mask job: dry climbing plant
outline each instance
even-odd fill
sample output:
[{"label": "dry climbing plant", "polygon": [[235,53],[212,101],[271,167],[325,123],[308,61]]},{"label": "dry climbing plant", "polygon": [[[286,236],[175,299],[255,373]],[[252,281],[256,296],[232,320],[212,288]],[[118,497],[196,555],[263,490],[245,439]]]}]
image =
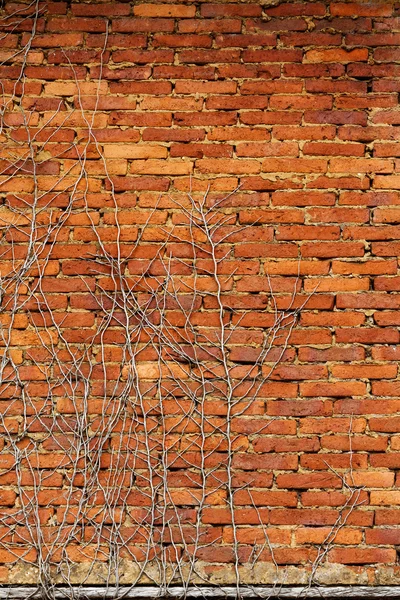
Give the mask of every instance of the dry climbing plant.
[{"label": "dry climbing plant", "polygon": [[[42,111],[26,93],[25,67],[36,58],[31,46],[43,7],[37,1],[3,18],[3,38],[27,22],[32,30],[23,49],[3,53],[3,65],[17,65],[17,81],[3,81],[1,106],[0,265],[1,382],[0,421],[3,448],[0,454],[0,482],[4,490],[0,515],[0,548],[11,568],[12,582],[36,584],[42,598],[53,599],[60,585],[66,597],[82,597],[82,586],[92,584],[113,588],[113,597],[124,597],[126,587],[144,583],[156,585],[163,595],[171,585],[181,585],[182,593],[210,582],[209,562],[228,562],[227,581],[236,585],[238,597],[243,587],[243,564],[249,571],[265,560],[277,566],[260,504],[251,492],[253,475],[245,470],[248,439],[239,428],[263,400],[266,384],[285,357],[288,341],[306,299],[299,302],[296,280],[291,301],[283,312],[277,308],[271,284],[264,307],[271,324],[260,332],[254,359],[247,363],[231,355],[247,338],[245,322],[251,306],[232,292],[241,267],[232,260],[232,249],[242,233],[230,208],[230,196],[194,192],[172,198],[164,196],[137,228],[122,226],[119,219],[120,202],[94,130],[99,96],[92,97],[94,110],[85,110],[77,72],[69,65],[78,90],[73,104],[55,100],[53,111]],[[82,256],[66,279],[58,274],[58,260],[68,258],[70,228],[84,220],[89,242],[81,244]],[[320,549],[311,568],[310,584],[350,511],[359,504],[354,487],[344,482],[349,491],[349,503]],[[252,543],[240,541],[239,505],[253,508],[260,521]],[[84,302],[84,325],[80,330],[80,314],[67,310],[67,295],[72,292]],[[93,204],[90,183],[94,176],[106,186],[100,205]],[[254,434],[264,434],[274,419],[261,417],[254,420]],[[157,225],[158,210],[169,210],[167,225]],[[70,143],[58,142],[60,129],[72,131]],[[100,211],[110,226],[98,225]]]}]

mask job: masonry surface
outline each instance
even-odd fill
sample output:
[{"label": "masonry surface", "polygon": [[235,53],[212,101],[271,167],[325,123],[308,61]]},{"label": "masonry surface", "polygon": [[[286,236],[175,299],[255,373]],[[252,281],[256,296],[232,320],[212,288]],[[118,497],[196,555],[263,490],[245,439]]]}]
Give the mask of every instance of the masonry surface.
[{"label": "masonry surface", "polygon": [[[4,3],[0,45],[3,122],[0,181],[2,245],[0,264],[5,300],[21,284],[15,319],[10,301],[2,311],[4,361],[1,405],[3,441],[0,455],[1,583],[36,583],[38,570],[38,529],[47,545],[61,528],[75,527],[84,470],[80,462],[72,478],[68,440],[84,410],[87,428],[103,414],[102,369],[93,368],[88,404],[78,409],[80,393],[53,389],[51,382],[58,364],[46,355],[52,348],[81,347],[100,327],[102,312],[93,297],[113,287],[107,265],[94,274],[89,260],[103,247],[127,257],[125,275],[133,280],[151,265],[153,277],[161,274],[151,262],[169,230],[178,227],[179,236],[169,240],[175,249],[174,274],[195,286],[185,200],[188,192],[213,202],[228,196],[221,206],[225,227],[239,230],[225,241],[222,274],[235,272],[224,284],[224,305],[239,329],[228,354],[239,378],[260,355],[265,329],[273,325],[274,311],[304,304],[280,360],[249,406],[224,429],[224,402],[215,392],[206,408],[205,454],[220,460],[207,465],[207,484],[196,479],[201,470],[194,457],[176,462],[168,477],[167,521],[189,531],[185,542],[170,535],[162,544],[182,556],[194,543],[189,532],[201,526],[202,542],[196,550],[198,582],[233,583],[240,568],[244,580],[257,584],[276,582],[305,583],[324,549],[316,580],[323,583],[388,585],[400,582],[397,551],[400,541],[400,385],[398,377],[400,306],[400,109],[400,5],[389,1],[330,2],[252,1],[73,2]],[[108,561],[107,517],[97,511],[118,510],[122,556],[126,584],[136,578],[148,517],[139,521],[151,496],[147,465],[137,464],[117,503],[99,489],[87,500],[93,513],[84,517],[85,550],[81,553],[76,531],[64,550],[74,565],[75,581],[82,581],[86,561]],[[171,398],[163,414],[148,412],[152,442],[193,444],[198,419]],[[43,209],[33,227],[48,227],[48,213],[64,210],[71,198],[76,203],[19,280],[17,260],[24,260],[33,219],[24,213],[36,193]],[[85,359],[103,353],[107,382],[117,385],[121,355],[118,318]],[[123,445],[135,455],[125,428],[112,423],[96,476],[105,484],[114,453]],[[204,275],[196,312],[201,327],[212,329],[219,310],[213,285]],[[141,381],[153,381],[157,356],[142,338],[144,350],[138,359]],[[223,478],[212,478],[230,459],[236,488],[232,508]],[[59,543],[54,543],[51,568],[63,559]],[[89,576],[90,583],[105,581],[101,568]],[[134,255],[129,256],[144,223],[148,223]],[[32,521],[28,508],[33,495],[37,504]],[[152,458],[164,455],[155,447],[149,451]],[[35,491],[35,477],[40,479],[39,497]],[[30,410],[23,412],[28,392]]]}]

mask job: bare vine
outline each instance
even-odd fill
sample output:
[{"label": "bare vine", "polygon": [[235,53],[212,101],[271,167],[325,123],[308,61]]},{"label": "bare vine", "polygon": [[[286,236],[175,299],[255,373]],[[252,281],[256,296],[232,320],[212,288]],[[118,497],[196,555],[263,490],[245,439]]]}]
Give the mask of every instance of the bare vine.
[{"label": "bare vine", "polygon": [[[85,109],[77,72],[67,60],[77,91],[73,104],[60,100],[51,112],[38,110],[25,93],[25,69],[32,57],[32,44],[42,9],[38,0],[4,17],[2,35],[7,36],[27,20],[33,25],[24,48],[6,55],[2,65],[17,64],[20,71],[15,83],[3,83],[0,120],[3,143],[1,158],[0,257],[1,395],[0,426],[4,445],[0,455],[0,482],[7,493],[6,508],[0,509],[0,549],[21,580],[20,564],[36,583],[42,599],[53,600],[60,585],[68,598],[81,598],[86,585],[96,583],[112,590],[114,598],[124,598],[127,585],[153,584],[166,596],[171,585],[180,583],[184,597],[193,586],[200,589],[210,581],[209,562],[227,563],[226,576],[242,596],[244,568],[267,560],[279,569],[259,502],[254,500],[252,477],[241,467],[249,455],[249,437],[239,430],[265,398],[265,386],[286,357],[289,340],[306,300],[298,300],[296,279],[288,308],[279,311],[270,278],[265,309],[271,325],[257,331],[253,359],[245,362],[237,352],[248,334],[245,321],[251,309],[244,296],[234,303],[235,284],[242,273],[231,252],[242,233],[228,196],[190,191],[187,195],[162,197],[135,228],[122,225],[120,203],[95,128],[107,33],[101,59],[98,87],[91,112]],[[359,503],[346,482],[351,497],[311,566],[310,584],[350,511]],[[59,262],[70,258],[71,226],[84,222],[84,241],[79,243],[80,257],[64,271]],[[253,543],[242,540],[241,507],[252,509],[258,520]],[[91,198],[91,177],[108,193],[104,210]],[[273,420],[263,412],[252,435],[266,434]],[[64,128],[73,132],[69,142],[58,143],[58,135]],[[71,307],[69,293],[82,300],[82,310]],[[157,223],[166,202],[168,214],[163,225]],[[220,522],[213,522],[212,515],[220,515]]]}]

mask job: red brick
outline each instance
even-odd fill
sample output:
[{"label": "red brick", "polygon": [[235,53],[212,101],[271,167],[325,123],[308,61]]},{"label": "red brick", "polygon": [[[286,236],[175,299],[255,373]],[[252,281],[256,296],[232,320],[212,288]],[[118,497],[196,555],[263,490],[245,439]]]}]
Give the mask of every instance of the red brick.
[{"label": "red brick", "polygon": [[396,104],[394,95],[389,94],[385,95],[380,95],[376,94],[378,95],[368,97],[368,95],[362,96],[350,96],[338,98],[336,104],[338,108],[350,109],[357,108],[363,109],[366,108],[379,108],[394,107]]},{"label": "red brick", "polygon": [[343,237],[346,239],[382,240],[393,239],[399,239],[399,227],[397,226],[376,227],[368,226],[363,227],[359,226],[344,226]]},{"label": "red brick", "polygon": [[381,510],[376,510],[375,517],[375,521],[376,525],[396,525],[400,524],[400,510],[396,509],[388,510],[390,509],[383,509]]},{"label": "red brick", "polygon": [[351,2],[347,3],[335,1],[331,3],[330,9],[333,16],[348,16],[352,17],[355,15],[359,16],[384,17],[392,15],[393,9],[391,5],[380,2],[377,2],[373,4],[366,4],[363,2]]},{"label": "red brick", "polygon": [[342,365],[332,366],[331,371],[334,377],[342,379],[350,379],[354,378],[367,379],[391,379],[396,377],[397,373],[397,367],[394,365],[372,365],[367,364],[363,365],[346,366]]},{"label": "red brick", "polygon": [[298,140],[315,140],[334,139],[336,129],[332,126],[304,126],[300,128],[296,127],[283,127],[277,126],[272,129],[275,138],[285,140],[291,139]]},{"label": "red brick", "polygon": [[184,143],[182,144],[171,144],[170,149],[170,157],[184,156],[197,158],[201,158],[209,156],[220,158],[232,157],[233,153],[233,146],[215,146],[207,144],[191,144],[189,145]]},{"label": "red brick", "polygon": [[305,312],[301,315],[300,322],[302,326],[324,326],[329,322],[330,326],[357,326],[361,325],[365,322],[366,318],[364,315],[357,313],[352,313],[348,312],[344,313],[333,313],[328,314],[320,310],[319,314],[305,313]]},{"label": "red brick", "polygon": [[259,173],[261,166],[259,162],[254,160],[239,160],[235,159],[229,160],[217,159],[219,160],[206,159],[196,160],[196,168],[203,173],[229,173],[236,174]]},{"label": "red brick", "polygon": [[372,530],[366,530],[366,543],[369,545],[399,545],[399,529],[375,528]]},{"label": "red brick", "polygon": [[341,45],[341,37],[339,34],[323,33],[317,33],[310,31],[303,33],[296,32],[296,33],[283,34],[279,37],[284,46],[309,46],[313,45],[324,46],[334,46]]},{"label": "red brick", "polygon": [[393,172],[394,165],[393,161],[381,159],[359,159],[355,158],[349,161],[343,158],[331,158],[329,169],[332,173],[359,172],[389,173]]},{"label": "red brick", "polygon": [[128,62],[132,62],[141,64],[156,63],[172,63],[174,59],[174,54],[173,50],[137,50],[128,49],[124,50],[117,50],[112,53],[112,58],[115,63]]},{"label": "red brick", "polygon": [[364,154],[365,148],[363,144],[351,143],[330,143],[310,142],[306,142],[303,147],[303,154],[335,156],[363,156]]},{"label": "red brick", "polygon": [[[296,64],[286,63],[283,68],[284,75],[291,78],[299,77],[304,78],[313,78],[317,77],[324,78],[339,77],[343,75],[345,71],[344,65],[337,63],[322,63],[318,65],[311,63]],[[332,88],[331,82],[327,81],[326,83],[323,82],[316,86],[317,89],[313,89],[309,82],[306,81],[308,91],[327,92],[334,91]],[[349,84],[341,90],[341,86],[339,86],[339,91],[349,91]],[[350,88],[354,91],[356,91],[354,84]]]},{"label": "red brick", "polygon": [[113,19],[113,33],[136,32],[143,32],[145,33],[154,31],[155,32],[174,32],[174,21],[168,18],[133,18],[125,17],[127,18]]},{"label": "red brick", "polygon": [[301,250],[301,254],[306,257],[322,257],[326,258],[333,257],[346,257],[363,256],[365,251],[364,249],[364,245],[360,243],[338,242],[333,242],[329,243],[308,243],[302,245]]},{"label": "red brick", "polygon": [[237,506],[243,505],[268,506],[278,506],[297,507],[297,495],[295,492],[281,491],[255,491],[240,490],[235,493]]},{"label": "red brick", "polygon": [[272,18],[268,21],[259,19],[246,19],[246,26],[249,31],[274,31],[278,32],[283,31],[283,32],[294,31],[303,31],[307,30],[307,23],[305,19],[301,18],[288,18],[284,19],[278,18]]},{"label": "red brick", "polygon": [[336,226],[318,226],[299,225],[297,226],[280,226],[275,239],[282,240],[297,240],[301,239],[305,240],[313,239],[322,240],[320,239],[334,240],[338,239],[340,235],[340,229]]},{"label": "red brick", "polygon": [[290,400],[277,400],[268,402],[268,414],[272,416],[298,416],[302,417],[307,416],[313,416],[330,415],[332,412],[332,407],[331,403],[318,400],[313,401],[307,400],[308,401]]},{"label": "red brick", "polygon": [[363,192],[345,192],[340,193],[339,200],[339,204],[352,205],[357,205],[376,206],[392,204],[398,204],[399,200],[399,196],[397,192],[377,192],[373,191]]},{"label": "red brick", "polygon": [[320,455],[308,453],[300,456],[300,463],[303,468],[313,471],[317,470],[320,471],[330,471],[333,469],[349,469],[351,465],[355,469],[366,469],[368,464],[367,455],[359,454],[352,457],[348,454],[327,453],[319,454]]},{"label": "red brick", "polygon": [[104,19],[99,18],[69,17],[71,18],[63,17],[53,17],[48,20],[46,29],[49,31],[61,32],[59,31],[73,31],[96,32],[102,32],[106,30],[106,24]]},{"label": "red brick", "polygon": [[196,11],[195,6],[187,6],[157,3],[157,5],[153,4],[142,4],[134,6],[133,14],[140,17],[167,17],[186,18],[190,18],[194,16]]},{"label": "red brick", "polygon": [[373,217],[373,221],[377,223],[400,223],[400,209],[390,208],[378,208],[374,210]]},{"label": "red brick", "polygon": [[289,124],[300,123],[301,119],[301,113],[297,112],[275,111],[271,112],[255,111],[251,111],[247,112],[243,112],[239,114],[239,118],[240,122],[249,125],[259,125],[264,124],[269,125],[286,123]]},{"label": "red brick", "polygon": [[[323,528],[325,527],[312,528],[304,527],[296,531],[295,536],[297,544],[307,544],[311,543],[316,544],[322,544],[330,533],[329,527]],[[353,545],[360,544],[362,540],[362,532],[353,529],[345,530],[343,529],[335,534],[335,542],[340,545],[344,544]]]},{"label": "red brick", "polygon": [[394,563],[396,560],[396,553],[395,549],[365,548],[351,548],[353,549],[337,548],[329,551],[328,556],[330,562],[346,564],[362,564],[385,563]]},{"label": "red brick", "polygon": [[[239,417],[234,417],[232,420],[232,431],[251,434],[261,434],[264,436],[268,434],[273,435],[277,435],[294,436],[296,433],[296,424],[294,421],[279,419],[274,419]],[[281,438],[276,438],[276,444],[280,441],[286,441]]]},{"label": "red brick", "polygon": [[363,328],[365,329],[353,330],[339,329],[336,333],[338,342],[349,343],[362,343],[366,344],[383,343],[397,343],[399,338],[399,333],[395,329],[381,328],[383,329]]},{"label": "red brick", "polygon": [[239,453],[236,453],[233,459],[233,467],[245,470],[251,470],[255,469],[266,470],[292,470],[297,468],[298,461],[297,456],[287,455],[289,456],[284,456],[277,454],[249,455],[243,455]]},{"label": "red brick", "polygon": [[[304,506],[330,506],[334,507],[336,506],[340,507],[346,504],[349,499],[350,498],[341,492],[337,491],[309,491],[301,493],[301,501]],[[368,500],[368,497],[366,493],[364,493],[364,498],[359,498],[359,501]]]},{"label": "red brick", "polygon": [[332,208],[313,208],[308,210],[309,220],[310,223],[346,223],[357,222],[364,223],[369,221],[369,210],[367,209]]},{"label": "red brick", "polygon": [[155,66],[153,69],[153,77],[156,79],[199,79],[212,80],[215,76],[215,67],[209,66],[186,66],[174,65],[172,66]]},{"label": "red brick", "polygon": [[314,188],[318,188],[322,189],[326,188],[347,189],[368,189],[370,186],[370,180],[366,177],[358,177],[342,176],[335,178],[330,176],[328,177],[321,176],[316,179],[306,184],[306,187],[313,189]]},{"label": "red brick", "polygon": [[320,111],[306,111],[304,115],[304,119],[306,123],[331,123],[337,125],[344,125],[350,123],[356,125],[367,125],[367,114],[360,111],[337,111],[339,110],[325,111]]},{"label": "red brick", "polygon": [[[134,47],[137,48],[145,48],[147,44],[147,36],[142,34],[132,35],[127,35],[112,33],[110,33],[108,37],[109,47],[128,48]],[[86,45],[88,48],[92,47],[102,49],[105,43],[105,34],[88,34],[86,37]]]},{"label": "red brick", "polygon": [[71,11],[73,15],[82,16],[113,16],[124,16],[130,14],[130,9],[128,5],[124,4],[114,4],[110,5],[104,5],[98,4],[94,5],[86,4],[71,4]]},{"label": "red brick", "polygon": [[332,273],[338,273],[350,275],[353,274],[360,274],[379,275],[384,273],[387,274],[395,274],[397,271],[397,266],[396,261],[384,260],[377,260],[365,261],[361,262],[347,261],[332,261]]},{"label": "red brick", "polygon": [[242,58],[244,62],[256,63],[261,62],[277,62],[281,63],[290,62],[301,62],[302,58],[302,51],[297,49],[291,50],[286,49],[284,50],[277,50],[244,50],[242,53]]},{"label": "red brick", "polygon": [[280,192],[278,191],[273,193],[272,198],[272,204],[276,206],[308,206],[312,205],[323,206],[330,206],[335,204],[335,195],[330,192],[306,192],[299,190],[297,191]]},{"label": "red brick", "polygon": [[204,140],[206,131],[198,129],[195,130],[191,129],[178,129],[180,130],[165,128],[147,128],[143,130],[142,137],[143,141],[179,141],[183,142]]},{"label": "red brick", "polygon": [[342,487],[342,482],[340,478],[333,474],[327,474],[315,473],[313,474],[284,474],[278,475],[276,481],[278,487],[285,488],[296,488],[300,489],[305,488],[305,489],[314,488],[332,488]]},{"label": "red brick", "polygon": [[229,110],[242,109],[249,109],[266,108],[269,100],[264,97],[251,96],[249,97],[211,96],[206,99],[206,109],[225,109]]},{"label": "red brick", "polygon": [[284,96],[276,95],[271,98],[269,105],[271,109],[314,109],[312,108],[328,109],[332,107],[333,101],[332,97],[326,96],[312,97],[314,96]]},{"label": "red brick", "polygon": [[[285,258],[290,257],[298,257],[298,252],[296,246],[292,244],[268,244],[264,243],[251,243],[239,244],[235,250],[235,256],[238,257],[250,258],[259,257],[264,257],[268,256]],[[273,236],[271,230],[271,241]]]},{"label": "red brick", "polygon": [[299,360],[302,362],[323,362],[327,361],[340,362],[350,362],[363,360],[365,356],[365,349],[358,347],[342,347],[334,347],[326,349],[304,348],[300,348],[298,354]]},{"label": "red brick", "polygon": [[[53,48],[51,47],[59,48],[61,45],[63,48],[73,46],[79,46],[83,45],[83,34],[79,33],[66,33],[64,34],[59,33],[55,34],[38,34],[33,38],[32,43],[32,47],[47,48]],[[26,42],[29,36],[27,35],[26,40],[24,34],[22,39],[23,43]]]},{"label": "red brick", "polygon": [[[242,78],[252,78],[258,75],[263,78],[274,79],[279,78],[281,70],[278,63],[263,64],[259,67],[254,63],[248,63],[244,64],[236,63],[231,64],[219,64],[216,70],[218,75],[221,79]],[[279,87],[277,81],[273,89]]]},{"label": "red brick", "polygon": [[371,294],[359,294],[355,295],[349,294],[344,294],[338,295],[337,300],[336,300],[338,308],[352,308],[375,309],[383,308],[384,309],[390,309],[398,308],[400,302],[400,298],[395,295],[389,295],[382,293],[375,293]]},{"label": "red brick", "polygon": [[300,383],[300,394],[306,397],[312,397],[331,396],[335,397],[346,396],[363,396],[366,392],[366,386],[364,383],[356,381],[349,382],[337,382],[327,383],[323,382],[319,383]]},{"label": "red brick", "polygon": [[[273,379],[286,380],[302,380],[325,379],[328,375],[326,366],[312,365],[307,365],[295,366],[293,365],[285,366],[280,365],[274,370],[271,376]],[[263,370],[267,373],[269,372],[269,368],[264,366]]]},{"label": "red brick", "polygon": [[117,82],[109,82],[110,93],[137,94],[143,94],[162,95],[170,93],[172,89],[172,86],[170,82],[153,82],[155,81],[135,82],[131,81],[127,82]]},{"label": "red brick", "polygon": [[[145,67],[135,67],[117,68],[111,69],[107,67],[102,68],[101,72],[104,78],[109,80],[132,79],[148,79],[151,75],[151,68],[147,66]],[[90,73],[91,77],[96,78],[100,77],[100,67],[94,66],[96,67],[90,67]]]},{"label": "red brick", "polygon": [[390,290],[398,291],[400,288],[400,277],[390,277],[380,276],[375,278],[374,289],[381,291],[392,291]]},{"label": "red brick", "polygon": [[368,35],[360,34],[348,34],[345,39],[347,45],[357,45],[380,46],[387,46],[391,45],[396,46],[399,44],[400,36],[398,33],[373,33]]},{"label": "red brick", "polygon": [[[367,471],[364,473],[359,471],[353,473],[353,485],[362,486],[366,486],[370,488],[383,488],[392,487],[394,482],[394,473],[384,472],[377,472]],[[351,478],[350,476],[347,478],[348,482]]]},{"label": "red brick", "polygon": [[[215,39],[215,43],[217,47],[234,47],[247,48],[253,46],[276,46],[276,35],[270,34],[223,34],[221,35],[217,35]],[[223,6],[224,10],[227,7]]]},{"label": "red brick", "polygon": [[230,5],[212,4],[201,4],[201,16],[206,17],[229,17],[236,16],[247,17],[260,16],[262,12],[262,7],[257,4],[248,4],[240,5],[234,4]]},{"label": "red brick", "polygon": [[342,417],[336,417],[332,418],[325,417],[321,418],[310,418],[302,419],[300,425],[300,434],[325,433],[331,432],[334,433],[347,433],[350,431],[353,433],[357,433],[364,432],[366,427],[367,421],[363,418],[350,419]]},{"label": "red brick", "polygon": [[284,93],[300,93],[302,90],[302,86],[301,82],[291,81],[290,83],[286,83],[271,81],[263,81],[259,82],[246,82],[241,85],[241,93],[245,95],[248,94],[261,94]]},{"label": "red brick", "polygon": [[326,14],[326,6],[324,2],[304,3],[306,4],[294,3],[289,2],[282,5],[274,6],[268,9],[268,14],[272,16],[286,17],[287,16],[297,16],[301,15],[310,16],[322,16]]},{"label": "red brick", "polygon": [[261,223],[304,223],[304,215],[302,211],[295,209],[265,209],[263,210],[259,209],[260,210],[239,211],[239,222],[251,224],[254,223],[260,224]]},{"label": "red brick", "polygon": [[183,50],[179,52],[179,61],[182,63],[205,64],[207,65],[211,63],[225,63],[240,62],[240,50],[207,50]]},{"label": "red brick", "polygon": [[370,436],[355,436],[349,439],[349,435],[341,436],[333,435],[335,436],[326,436],[321,439],[321,447],[329,450],[348,451],[360,451],[379,452],[386,451],[388,447],[388,438],[381,436],[377,438]]},{"label": "red brick", "polygon": [[370,491],[370,501],[372,505],[398,505],[400,502],[400,497],[399,492],[395,491]]},{"label": "red brick", "polygon": [[310,50],[306,52],[305,57],[307,61],[315,63],[326,62],[341,62],[345,63],[357,61],[368,61],[368,48],[357,49],[349,51],[339,48],[334,49],[318,50]]},{"label": "red brick", "polygon": [[201,81],[197,82],[189,81],[177,81],[175,85],[175,90],[177,94],[194,94],[192,93],[201,94],[235,94],[237,87],[237,83],[228,81]]},{"label": "red brick", "polygon": [[[318,440],[304,439],[288,439],[264,437],[261,437],[253,441],[253,447],[256,452],[270,452],[277,451],[275,452],[318,451],[320,446]],[[287,487],[283,485],[279,486],[277,487]]]},{"label": "red brick", "polygon": [[[372,349],[372,359],[380,361],[386,361],[397,360],[399,350],[395,347],[376,347]],[[398,313],[396,313],[388,313],[394,315]]]},{"label": "red brick", "polygon": [[212,39],[209,35],[171,34],[158,34],[156,33],[153,37],[153,45],[156,47],[168,47],[166,48],[175,47],[205,47],[207,48],[212,46]]},{"label": "red brick", "polygon": [[300,524],[303,525],[325,525],[334,523],[338,514],[336,510],[320,510],[316,509],[312,510],[308,509],[275,509],[270,511],[270,523],[280,525]]},{"label": "red brick", "polygon": [[12,564],[15,563],[18,557],[23,557],[23,559],[31,561],[35,561],[37,556],[36,550],[30,547],[14,547],[10,550],[2,549],[0,551],[0,563]]},{"label": "red brick", "polygon": [[184,33],[208,33],[212,32],[225,33],[236,33],[241,32],[242,26],[242,21],[239,19],[223,18],[225,19],[219,19],[195,20],[189,19],[178,22],[178,31]]}]

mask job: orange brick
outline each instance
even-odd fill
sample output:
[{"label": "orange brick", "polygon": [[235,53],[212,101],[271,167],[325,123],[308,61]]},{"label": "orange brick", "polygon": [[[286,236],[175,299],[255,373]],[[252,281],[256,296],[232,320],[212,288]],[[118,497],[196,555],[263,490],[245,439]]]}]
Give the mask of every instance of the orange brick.
[{"label": "orange brick", "polygon": [[317,49],[307,51],[305,56],[307,61],[314,63],[333,62],[346,63],[360,61],[368,61],[368,48],[356,49],[348,51],[341,48],[334,48],[332,49],[321,50]]}]

